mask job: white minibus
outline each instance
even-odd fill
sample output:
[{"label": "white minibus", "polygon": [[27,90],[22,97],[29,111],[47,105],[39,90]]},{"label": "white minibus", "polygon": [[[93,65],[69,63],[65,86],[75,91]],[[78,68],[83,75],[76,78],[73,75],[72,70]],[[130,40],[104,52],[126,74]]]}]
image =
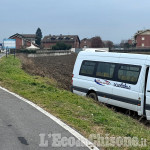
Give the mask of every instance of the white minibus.
[{"label": "white minibus", "polygon": [[94,99],[104,103],[124,108],[135,111],[141,116],[146,116],[147,120],[150,120],[150,62],[150,55],[132,54],[121,53],[103,52],[89,52],[83,51],[78,54],[74,67],[72,81],[72,92],[82,96],[88,96]]}]

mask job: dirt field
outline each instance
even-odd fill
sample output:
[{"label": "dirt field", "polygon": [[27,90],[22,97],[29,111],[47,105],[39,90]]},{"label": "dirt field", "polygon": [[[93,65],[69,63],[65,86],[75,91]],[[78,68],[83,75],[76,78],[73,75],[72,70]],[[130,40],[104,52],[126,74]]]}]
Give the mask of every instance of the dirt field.
[{"label": "dirt field", "polygon": [[21,57],[22,62],[22,66],[25,71],[33,75],[39,75],[43,77],[45,77],[54,78],[58,83],[58,85],[65,89],[70,90],[72,74],[73,69],[77,54],[71,54],[71,55],[59,56],[42,57],[36,58],[27,58],[26,55],[18,55],[20,59]]}]

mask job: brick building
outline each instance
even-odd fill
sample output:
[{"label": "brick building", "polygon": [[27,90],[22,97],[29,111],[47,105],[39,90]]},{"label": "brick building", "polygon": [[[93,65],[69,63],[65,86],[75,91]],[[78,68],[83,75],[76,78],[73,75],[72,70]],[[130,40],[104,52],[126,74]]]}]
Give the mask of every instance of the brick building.
[{"label": "brick building", "polygon": [[107,43],[111,41],[102,41],[100,37],[98,36],[96,36],[89,39],[87,38],[82,39],[80,43],[80,48],[101,48],[105,46],[104,43],[104,42]]},{"label": "brick building", "polygon": [[81,40],[80,44],[80,48],[91,48],[91,39],[89,39],[85,38]]},{"label": "brick building", "polygon": [[62,42],[64,43],[72,46],[72,48],[79,48],[80,46],[80,40],[78,36],[76,35],[47,35],[49,36],[45,36],[42,41],[42,47],[45,49],[51,49],[52,47],[53,46],[57,44],[55,43]]},{"label": "brick building", "polygon": [[16,39],[16,49],[21,49],[26,48],[32,45],[31,44],[31,43],[36,46],[39,46],[35,44],[35,39],[36,35],[34,34],[19,34],[17,33],[9,37],[9,39]]},{"label": "brick building", "polygon": [[150,48],[150,30],[142,30],[140,31],[139,31],[135,34],[134,39],[135,45],[136,43],[136,48]]}]

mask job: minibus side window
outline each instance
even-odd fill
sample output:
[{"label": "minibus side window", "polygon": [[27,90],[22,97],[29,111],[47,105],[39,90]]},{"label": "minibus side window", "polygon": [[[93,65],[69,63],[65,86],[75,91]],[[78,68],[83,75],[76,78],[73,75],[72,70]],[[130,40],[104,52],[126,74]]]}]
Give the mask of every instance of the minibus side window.
[{"label": "minibus side window", "polygon": [[112,79],[113,77],[114,72],[115,68],[115,64],[102,62],[98,62],[98,64],[96,72],[96,76],[97,78]]},{"label": "minibus side window", "polygon": [[118,78],[117,76],[118,80],[119,81],[132,84],[136,84],[138,80],[141,68],[140,66],[126,65],[120,65],[118,69]]},{"label": "minibus side window", "polygon": [[94,76],[94,71],[96,64],[96,62],[90,61],[83,61],[81,67],[79,75],[90,76]]}]

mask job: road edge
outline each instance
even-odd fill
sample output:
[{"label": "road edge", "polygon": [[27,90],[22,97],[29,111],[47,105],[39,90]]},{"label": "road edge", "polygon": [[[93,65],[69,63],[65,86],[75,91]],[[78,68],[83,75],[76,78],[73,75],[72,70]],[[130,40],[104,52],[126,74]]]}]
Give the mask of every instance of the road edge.
[{"label": "road edge", "polygon": [[30,101],[22,97],[17,94],[12,92],[7,89],[0,86],[0,90],[1,89],[6,92],[7,92],[12,95],[23,101],[27,103],[38,110],[39,111],[43,113],[45,115],[51,119],[63,128],[69,132],[73,135],[80,141],[88,148],[91,150],[99,150],[99,148],[98,148],[91,142],[86,138],[84,137],[79,133],[63,122],[59,119],[54,116],[48,112],[46,111],[42,108]]}]

